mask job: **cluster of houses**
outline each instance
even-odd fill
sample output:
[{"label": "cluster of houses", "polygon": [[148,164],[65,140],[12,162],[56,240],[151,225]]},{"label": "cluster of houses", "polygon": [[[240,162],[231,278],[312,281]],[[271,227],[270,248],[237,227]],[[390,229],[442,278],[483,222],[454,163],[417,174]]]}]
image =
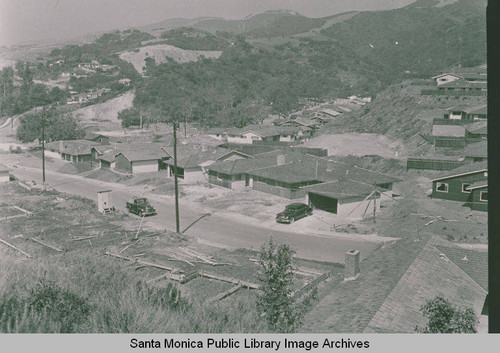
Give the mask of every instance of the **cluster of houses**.
[{"label": "cluster of houses", "polygon": [[89,63],[79,63],[77,68],[81,69],[85,71],[94,72],[99,70],[105,72],[110,71],[116,68],[116,66],[112,65],[98,63],[100,62],[96,60],[93,60]]},{"label": "cluster of houses", "polygon": [[250,125],[243,128],[231,128],[227,129],[221,128],[213,128],[205,132],[209,136],[224,142],[236,144],[252,144],[262,142],[260,143],[287,142],[294,142],[309,138],[313,135],[313,128],[306,126],[284,126],[262,125]]},{"label": "cluster of houses", "polygon": [[[177,177],[186,183],[206,182],[233,190],[252,189],[292,200],[302,200],[316,209],[341,216],[360,217],[372,201],[376,209],[380,209],[379,199],[392,196],[393,183],[400,181],[398,178],[332,160],[327,157],[320,157],[306,153],[302,150],[278,149],[252,155],[219,146],[211,146],[204,144],[177,144]],[[57,141],[46,144],[47,153],[52,156],[73,162],[94,162],[102,169],[110,169],[120,173],[137,174],[165,170],[169,178],[174,176],[174,157],[173,147],[160,143],[110,144],[106,136],[89,134],[85,139],[79,140]]]},{"label": "cluster of houses", "polygon": [[70,91],[71,97],[67,100],[67,104],[78,104],[85,103],[94,99],[96,99],[107,93],[111,92],[111,88],[100,88],[102,89],[91,90],[88,92],[79,93],[75,91]]}]

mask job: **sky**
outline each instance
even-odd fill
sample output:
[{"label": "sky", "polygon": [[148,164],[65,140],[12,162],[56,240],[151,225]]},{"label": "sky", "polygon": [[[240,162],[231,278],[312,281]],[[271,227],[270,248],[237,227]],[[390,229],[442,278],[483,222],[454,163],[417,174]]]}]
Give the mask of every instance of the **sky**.
[{"label": "sky", "polygon": [[308,17],[323,17],[351,10],[381,10],[402,7],[416,0],[0,0],[0,46],[72,39],[88,34],[149,24],[172,18],[221,17],[231,19],[242,18],[249,15],[275,9],[287,9],[296,11]]}]

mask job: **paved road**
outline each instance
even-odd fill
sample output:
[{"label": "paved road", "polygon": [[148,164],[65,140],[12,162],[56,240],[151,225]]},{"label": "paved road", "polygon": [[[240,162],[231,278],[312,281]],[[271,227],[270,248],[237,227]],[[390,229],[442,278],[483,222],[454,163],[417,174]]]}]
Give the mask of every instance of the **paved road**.
[{"label": "paved road", "polygon": [[[180,211],[181,231],[197,220],[185,233],[197,238],[199,242],[231,249],[244,248],[258,250],[271,236],[279,243],[288,243],[296,252],[297,257],[307,259],[332,262],[343,263],[345,252],[351,249],[360,250],[362,259],[379,245],[374,242],[347,239],[343,237],[339,237],[304,234],[274,230],[246,223],[243,221],[214,213],[200,219],[207,211],[181,200],[180,205]],[[69,193],[97,201],[97,191],[109,189],[113,190],[112,198],[117,209],[125,211],[125,202],[133,196],[143,194],[153,200],[158,215],[147,218],[147,222],[162,229],[175,229],[175,214],[173,197],[162,197],[141,191],[139,187],[128,187],[120,184],[103,182],[76,176],[46,170],[46,181],[47,185],[59,191]],[[12,174],[22,180],[33,180],[41,184],[41,169],[20,167],[13,170]]]}]

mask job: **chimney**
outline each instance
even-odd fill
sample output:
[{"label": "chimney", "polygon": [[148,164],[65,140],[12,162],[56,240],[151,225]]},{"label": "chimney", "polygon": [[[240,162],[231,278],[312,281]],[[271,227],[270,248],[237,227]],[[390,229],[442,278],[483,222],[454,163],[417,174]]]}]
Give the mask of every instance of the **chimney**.
[{"label": "chimney", "polygon": [[328,160],[327,163],[326,171],[329,172],[333,171],[335,163],[333,160]]},{"label": "chimney", "polygon": [[345,257],[344,280],[353,280],[357,278],[360,272],[359,263],[360,254],[359,250],[349,250],[348,252],[347,250]]},{"label": "chimney", "polygon": [[202,144],[201,146],[201,150],[202,152],[206,152],[208,149],[206,144]]},{"label": "chimney", "polygon": [[285,155],[277,155],[277,165],[279,166],[285,164],[286,160],[286,159]]}]

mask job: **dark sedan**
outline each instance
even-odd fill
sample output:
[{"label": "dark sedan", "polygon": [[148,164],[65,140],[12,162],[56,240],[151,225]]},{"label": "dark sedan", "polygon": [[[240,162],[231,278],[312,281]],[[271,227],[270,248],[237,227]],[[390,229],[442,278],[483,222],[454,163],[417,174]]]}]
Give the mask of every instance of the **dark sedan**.
[{"label": "dark sedan", "polygon": [[305,204],[301,203],[295,203],[287,206],[284,211],[277,214],[276,219],[277,223],[292,223],[296,220],[312,215],[312,208]]}]

